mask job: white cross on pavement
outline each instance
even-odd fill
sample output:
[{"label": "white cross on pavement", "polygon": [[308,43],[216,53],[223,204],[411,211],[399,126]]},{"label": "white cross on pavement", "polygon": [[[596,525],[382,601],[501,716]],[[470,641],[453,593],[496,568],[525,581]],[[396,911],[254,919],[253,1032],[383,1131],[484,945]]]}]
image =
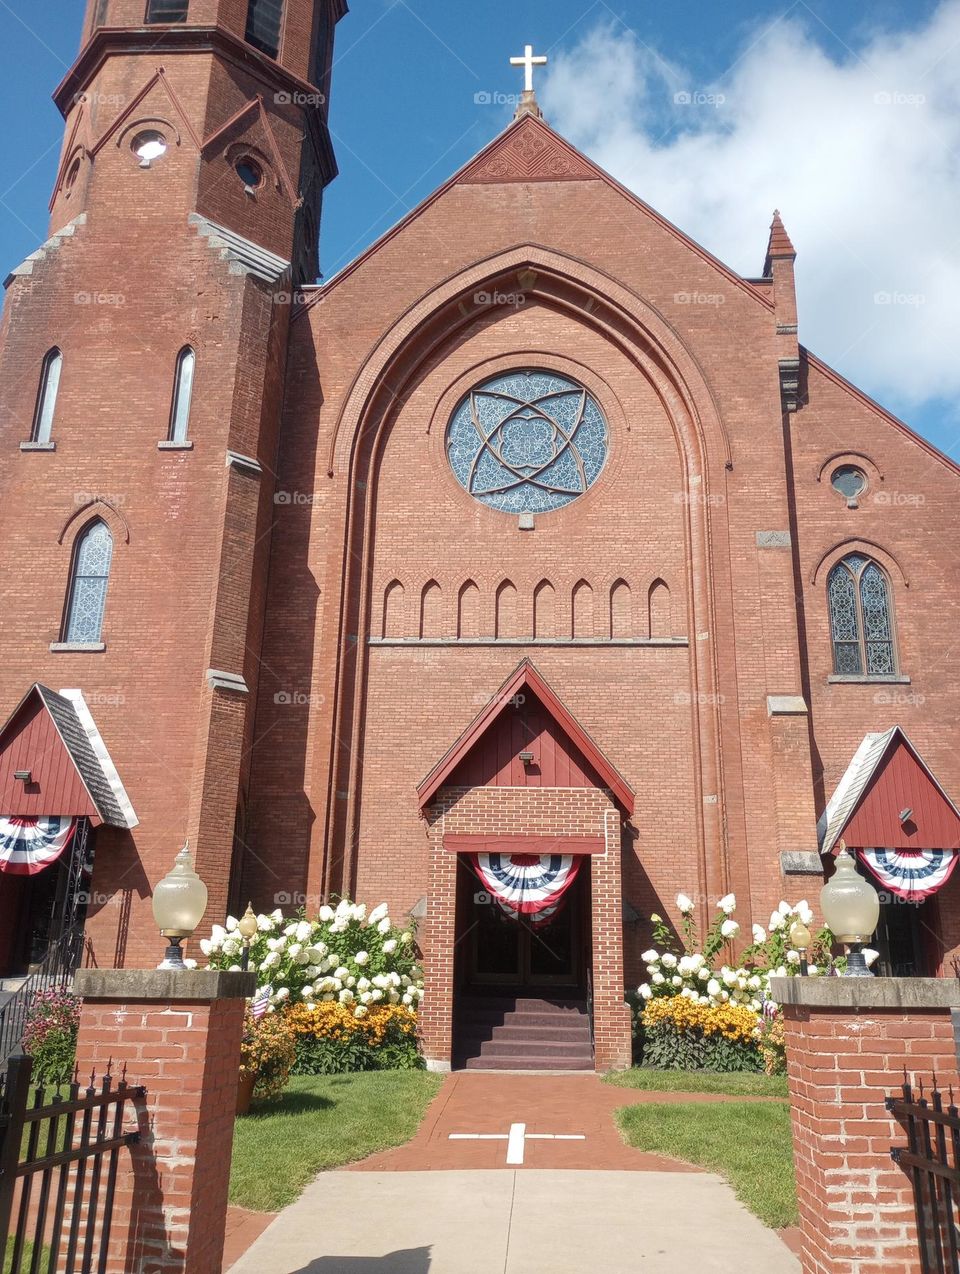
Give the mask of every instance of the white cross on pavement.
[{"label": "white cross on pavement", "polygon": [[507,1140],[507,1165],[522,1165],[524,1161],[525,1140],[552,1140],[556,1141],[585,1140],[585,1134],[567,1134],[527,1133],[525,1123],[511,1123],[508,1134],[476,1133],[457,1133],[449,1134],[449,1140]]},{"label": "white cross on pavement", "polygon": [[528,92],[533,92],[533,66],[546,65],[548,60],[546,56],[534,56],[532,45],[526,44],[523,57],[510,57],[510,65],[524,66],[525,76],[524,89]]}]

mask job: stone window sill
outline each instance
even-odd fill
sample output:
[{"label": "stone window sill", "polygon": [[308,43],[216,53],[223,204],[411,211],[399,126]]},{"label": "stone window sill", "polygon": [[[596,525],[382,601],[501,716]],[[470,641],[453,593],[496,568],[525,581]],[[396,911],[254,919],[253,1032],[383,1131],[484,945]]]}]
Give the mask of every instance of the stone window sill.
[{"label": "stone window sill", "polygon": [[192,440],[178,441],[166,440],[162,440],[157,443],[158,450],[167,451],[192,450],[194,445]]},{"label": "stone window sill", "polygon": [[104,652],[106,648],[104,642],[52,642],[49,647],[51,653],[97,653]]},{"label": "stone window sill", "polygon": [[31,452],[38,451],[51,452],[56,450],[56,444],[52,441],[45,442],[31,441],[21,441],[18,448],[23,452]]},{"label": "stone window sill", "polygon": [[910,676],[894,675],[876,675],[872,676],[864,675],[833,674],[827,677],[828,684],[911,684]]}]

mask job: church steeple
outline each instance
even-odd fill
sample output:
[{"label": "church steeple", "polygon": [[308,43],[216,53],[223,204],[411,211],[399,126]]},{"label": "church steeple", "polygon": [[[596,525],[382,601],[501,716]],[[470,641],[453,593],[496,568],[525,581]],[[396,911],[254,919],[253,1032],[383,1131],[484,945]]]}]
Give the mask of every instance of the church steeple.
[{"label": "church steeple", "polygon": [[[327,126],[334,25],[345,11],[343,0],[88,0],[82,47],[76,61],[54,95],[66,122],[64,149],[51,204],[51,231],[56,232],[100,201],[131,207],[145,201],[145,215],[172,211],[173,203],[223,226],[292,262],[294,282],[313,282],[318,272],[317,238],[322,190],[336,172]],[[137,149],[145,135],[160,151],[146,164]]]},{"label": "church steeple", "polygon": [[510,64],[514,66],[522,66],[524,70],[524,88],[513,118],[517,120],[528,115],[543,120],[543,113],[537,101],[533,85],[533,67],[546,65],[548,60],[545,55],[533,55],[533,45],[526,44],[523,56],[510,57]]}]

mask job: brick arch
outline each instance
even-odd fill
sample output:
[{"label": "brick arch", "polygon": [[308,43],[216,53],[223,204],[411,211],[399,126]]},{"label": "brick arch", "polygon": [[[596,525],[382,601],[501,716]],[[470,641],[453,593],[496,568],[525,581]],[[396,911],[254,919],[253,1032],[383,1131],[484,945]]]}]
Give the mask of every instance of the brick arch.
[{"label": "brick arch", "polygon": [[833,546],[822,555],[810,575],[810,582],[816,584],[825,579],[832,567],[849,554],[858,552],[864,556],[875,560],[883,568],[890,579],[898,578],[904,587],[909,588],[910,582],[899,561],[890,551],[874,541],[853,536]]},{"label": "brick arch", "polygon": [[[478,262],[424,294],[377,342],[353,379],[335,424],[327,457],[327,476],[346,479],[344,574],[330,577],[331,600],[338,609],[340,635],[368,631],[378,466],[397,411],[423,370],[440,362],[473,323],[490,319],[489,308],[473,301],[477,291],[521,286],[528,296],[596,332],[644,376],[657,396],[676,441],[685,490],[697,488],[702,495],[724,490],[725,470],[732,467],[729,443],[713,392],[698,362],[673,326],[651,305],[617,281],[581,261],[536,245],[522,244]],[[699,888],[704,897],[727,892],[729,885],[727,836],[740,837],[740,827],[727,827],[717,690],[719,675],[715,642],[698,642],[690,649],[691,721],[697,786],[704,799],[695,805],[700,859]],[[337,757],[336,787],[349,793],[347,801],[329,804],[326,822],[323,878],[309,883],[323,892],[353,888],[361,749],[359,745],[368,653],[361,647],[354,662],[338,669],[330,727]],[[722,536],[710,535],[711,499],[684,500],[685,534],[691,561],[684,602],[696,631],[717,631],[716,572],[730,578],[729,550]],[[349,846],[338,869],[333,846]]]},{"label": "brick arch", "polygon": [[65,544],[71,551],[77,537],[90,523],[98,518],[106,523],[115,539],[129,545],[130,539],[129,524],[116,505],[99,495],[81,504],[65,521],[57,538],[58,544]]}]

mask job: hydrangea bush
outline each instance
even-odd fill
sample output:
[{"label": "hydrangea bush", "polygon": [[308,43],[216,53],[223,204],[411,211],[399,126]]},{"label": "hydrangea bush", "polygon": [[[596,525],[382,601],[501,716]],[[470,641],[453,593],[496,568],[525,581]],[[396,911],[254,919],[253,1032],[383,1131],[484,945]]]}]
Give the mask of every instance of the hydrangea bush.
[{"label": "hydrangea bush", "polygon": [[[676,932],[658,915],[651,916],[655,945],[642,954],[650,980],[638,986],[635,1025],[644,1065],[688,1069],[778,1071],[784,1067],[782,1012],[770,995],[770,978],[800,974],[801,953],[789,946],[789,933],[795,919],[810,927],[815,919],[806,899],[792,905],[783,900],[771,915],[768,927],[752,925],[752,942],[736,957],[733,944],[740,936],[741,926],[734,916],[737,900],[732,892],[718,901],[716,914],[701,942],[692,900],[681,892],[676,901],[680,921]],[[809,976],[821,976],[832,972],[832,933],[824,927],[814,937],[807,955]],[[736,1028],[724,1029],[716,1015],[723,1010],[735,1011]]]},{"label": "hydrangea bush", "polygon": [[[334,907],[324,905],[314,920],[303,914],[286,918],[280,910],[257,916],[258,930],[250,945],[249,968],[258,974],[258,996],[265,997],[274,1011],[288,1004],[300,1004],[312,1009],[316,1004],[339,1003],[360,1020],[376,1005],[401,1005],[416,1011],[423,994],[422,973],[418,964],[412,930],[394,926],[384,902],[368,911],[365,905],[342,900]],[[243,945],[236,917],[228,917],[225,926],[214,926],[210,937],[199,944],[210,969],[240,970]]]}]

